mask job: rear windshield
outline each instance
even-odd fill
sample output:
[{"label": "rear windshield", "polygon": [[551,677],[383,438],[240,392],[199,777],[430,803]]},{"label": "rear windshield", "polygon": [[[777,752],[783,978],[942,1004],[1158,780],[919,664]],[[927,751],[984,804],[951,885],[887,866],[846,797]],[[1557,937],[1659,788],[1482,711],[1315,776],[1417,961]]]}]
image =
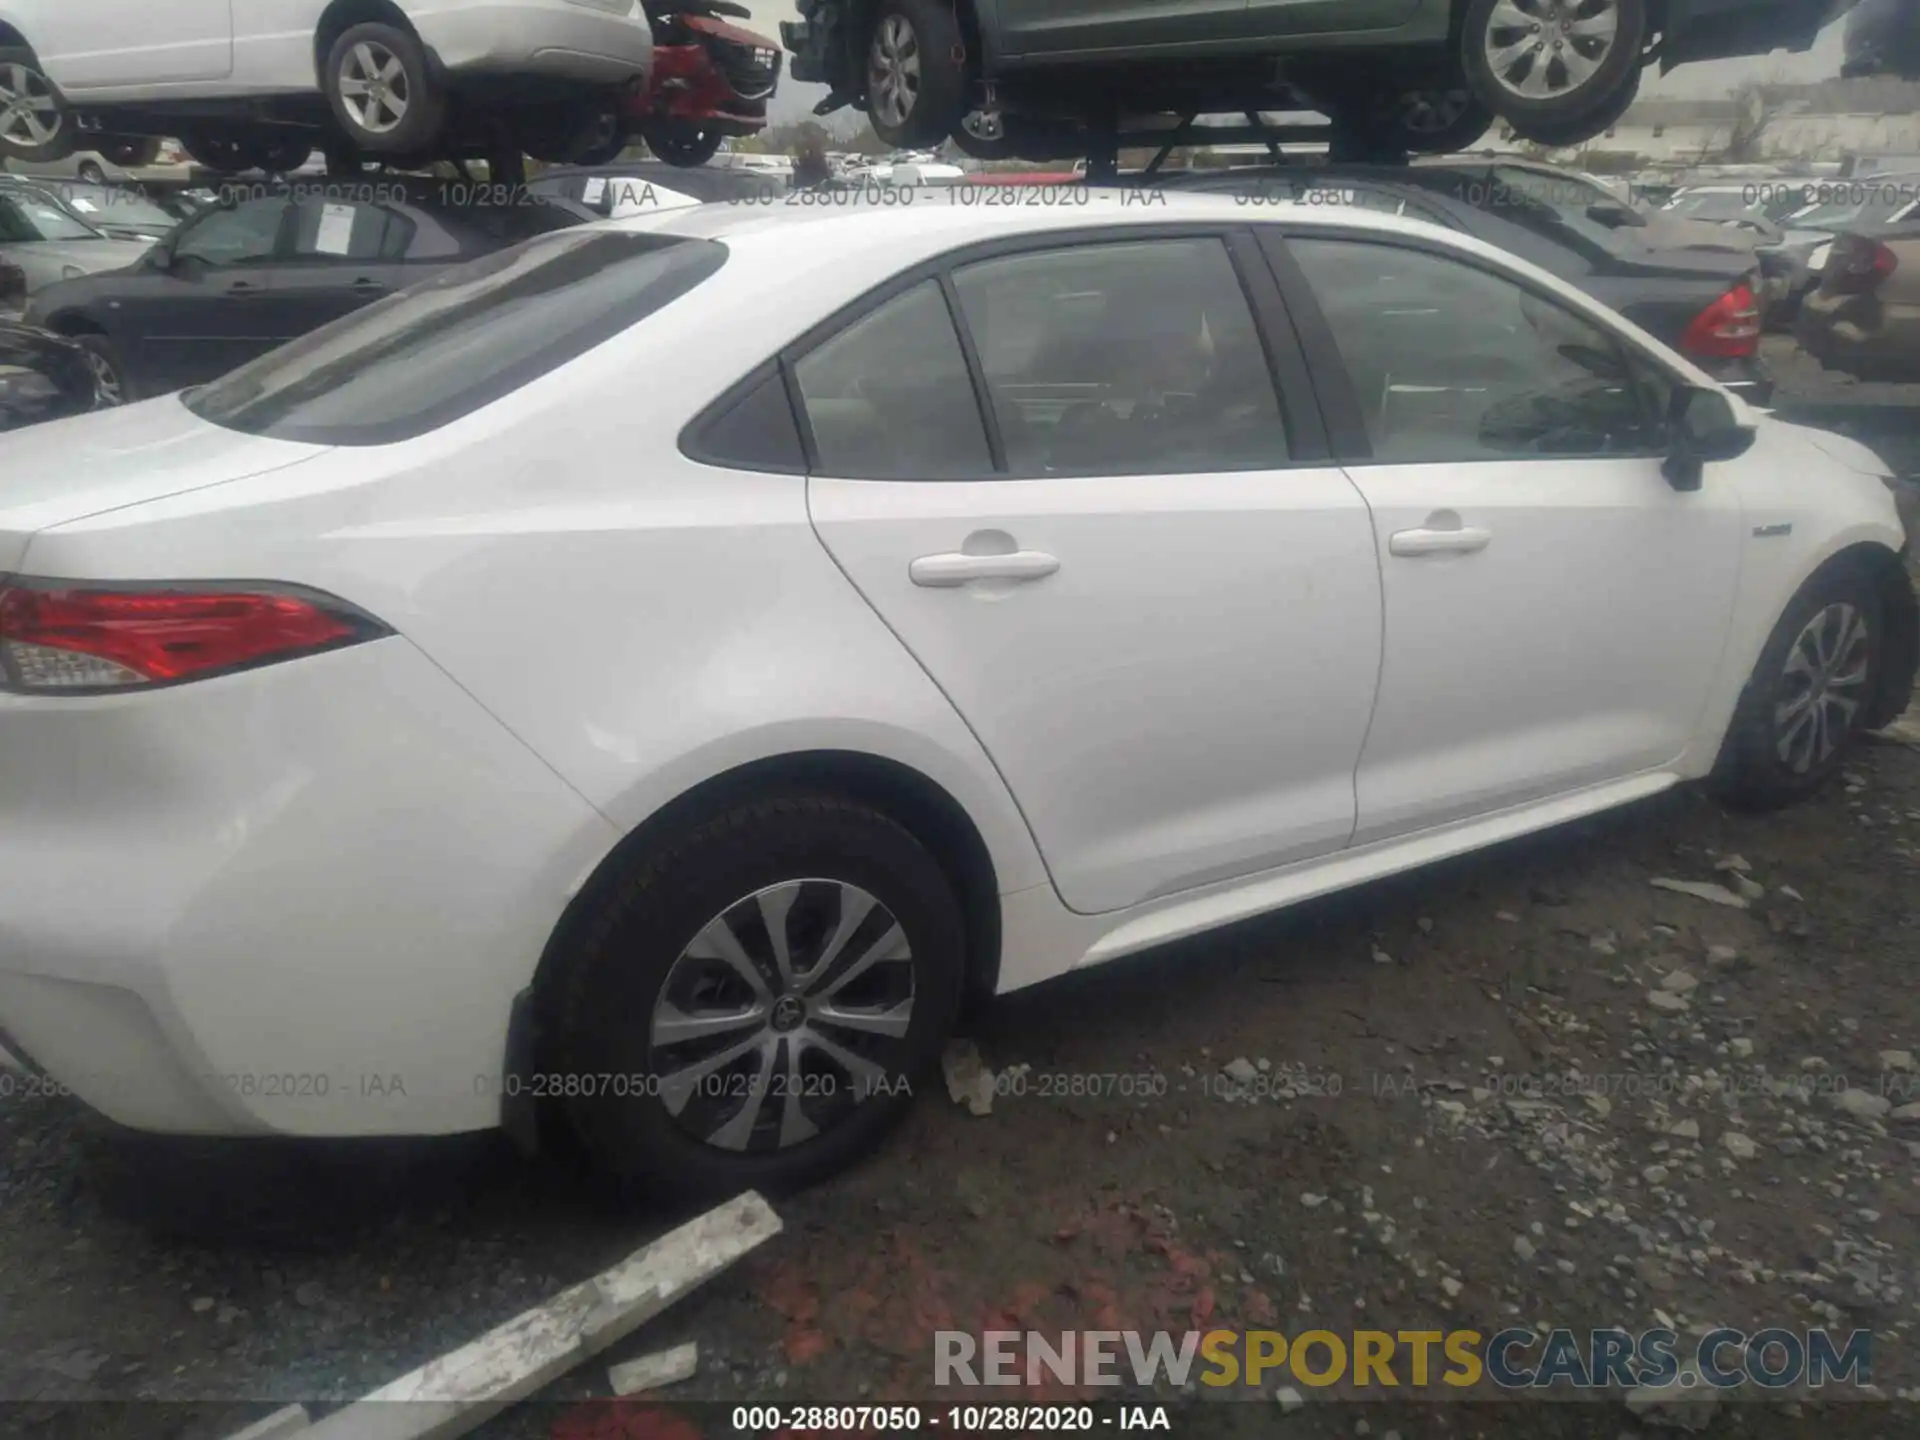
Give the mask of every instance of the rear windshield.
[{"label": "rear windshield", "polygon": [[493,402],[619,333],[698,285],[722,267],[727,251],[716,241],[574,228],[456,267],[288,344],[184,397],[190,411],[213,423],[246,433],[324,445],[378,445],[419,436]]}]

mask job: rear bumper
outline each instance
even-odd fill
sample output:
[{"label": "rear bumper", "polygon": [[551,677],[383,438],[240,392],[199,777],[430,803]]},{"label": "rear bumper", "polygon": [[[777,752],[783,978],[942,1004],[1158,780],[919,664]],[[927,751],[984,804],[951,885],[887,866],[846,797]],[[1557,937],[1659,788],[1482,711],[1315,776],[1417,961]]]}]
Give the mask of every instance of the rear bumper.
[{"label": "rear bumper", "polygon": [[147,694],[61,699],[0,695],[0,1007],[2,1042],[94,1109],[127,1127],[175,1133],[341,1136],[451,1133],[496,1125],[510,1014],[574,885],[615,840],[606,822],[407,641],[392,637],[309,659]]},{"label": "rear bumper", "polygon": [[436,0],[431,4],[410,8],[410,16],[427,48],[448,75],[513,73],[620,86],[644,75],[651,63],[652,37],[645,15],[636,2],[624,15],[577,0],[501,0],[488,4],[457,4]]},{"label": "rear bumper", "polygon": [[[728,135],[750,135],[765,129],[772,86],[753,85],[754,93],[743,93],[725,66],[717,62],[708,46],[721,47],[731,42],[712,40],[705,43],[656,47],[650,83],[629,103],[628,114],[636,121],[655,119],[679,121]],[[777,86],[779,63],[778,51],[774,51],[773,80]],[[759,48],[772,49],[770,42]]]},{"label": "rear bumper", "polygon": [[1766,54],[1779,49],[1802,51],[1811,48],[1823,28],[1855,6],[1856,0],[1778,0],[1762,5],[1749,0],[1672,0],[1668,13],[1667,32],[1661,43],[1661,67],[1664,72],[1681,63]]}]

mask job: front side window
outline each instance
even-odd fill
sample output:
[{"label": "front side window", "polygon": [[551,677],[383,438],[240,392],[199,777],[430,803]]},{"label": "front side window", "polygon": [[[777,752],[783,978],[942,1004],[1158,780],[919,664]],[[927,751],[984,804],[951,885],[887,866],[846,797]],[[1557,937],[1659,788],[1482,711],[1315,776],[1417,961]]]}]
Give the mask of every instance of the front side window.
[{"label": "front side window", "polygon": [[1207,237],[1106,243],[1015,255],[964,266],[954,272],[955,288],[987,382],[1011,472],[1018,475],[1158,473],[1199,473],[1284,465],[1289,455],[1286,430],[1254,319],[1223,241]]},{"label": "front side window", "polygon": [[793,368],[814,442],[816,471],[825,475],[852,478],[937,480],[989,476],[994,472],[990,449],[961,346],[937,281],[928,280],[887,301],[805,355]]},{"label": "front side window", "polygon": [[1358,394],[1375,458],[1401,463],[1654,453],[1659,431],[1642,404],[1644,388],[1628,370],[1626,352],[1609,331],[1511,280],[1467,263],[1412,249],[1372,242],[1296,239],[1288,244],[1315,294]]},{"label": "front side window", "polygon": [[717,241],[573,229],[452,268],[292,342],[189,394],[187,405],[201,419],[247,433],[325,445],[382,445],[424,434],[510,393],[643,320],[702,283],[722,267],[727,251]]},{"label": "front side window", "polygon": [[242,203],[234,207],[211,210],[182,232],[173,252],[176,259],[196,260],[214,266],[254,263],[270,259],[274,255],[286,208],[285,201],[273,199]]}]

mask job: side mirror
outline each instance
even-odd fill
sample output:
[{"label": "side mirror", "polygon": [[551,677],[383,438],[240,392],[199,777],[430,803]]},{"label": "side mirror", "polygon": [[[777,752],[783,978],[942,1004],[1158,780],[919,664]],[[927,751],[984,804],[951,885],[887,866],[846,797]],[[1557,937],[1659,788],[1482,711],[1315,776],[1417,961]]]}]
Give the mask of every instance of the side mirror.
[{"label": "side mirror", "polygon": [[170,272],[175,268],[176,260],[171,247],[163,244],[155,246],[146,253],[145,260],[148,267],[159,272]]},{"label": "side mirror", "polygon": [[1726,395],[1717,389],[1700,386],[1680,385],[1674,391],[1668,416],[1669,452],[1662,472],[1676,491],[1689,492],[1701,489],[1706,464],[1730,461],[1745,453],[1755,441],[1755,431],[1741,423]]}]

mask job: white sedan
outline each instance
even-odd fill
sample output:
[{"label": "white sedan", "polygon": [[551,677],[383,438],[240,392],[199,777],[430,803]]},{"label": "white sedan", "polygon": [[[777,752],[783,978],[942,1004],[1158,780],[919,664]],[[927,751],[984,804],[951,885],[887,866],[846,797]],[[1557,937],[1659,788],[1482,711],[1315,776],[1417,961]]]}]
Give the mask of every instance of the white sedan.
[{"label": "white sedan", "polygon": [[702,208],[552,234],[379,303],[198,390],[0,440],[0,1023],[11,1049],[120,1123],[165,1132],[355,1135],[567,1128],[609,1171],[662,1188],[707,1194],[818,1178],[872,1142],[937,1056],[960,1004],[1702,779],[1754,806],[1800,798],[1834,772],[1857,734],[1903,708],[1915,677],[1916,614],[1886,470],[1860,445],[1759,415],[1579,291],[1461,235],[1354,209],[1257,214],[1205,196],[1149,206],[1107,195],[1067,207]]}]

